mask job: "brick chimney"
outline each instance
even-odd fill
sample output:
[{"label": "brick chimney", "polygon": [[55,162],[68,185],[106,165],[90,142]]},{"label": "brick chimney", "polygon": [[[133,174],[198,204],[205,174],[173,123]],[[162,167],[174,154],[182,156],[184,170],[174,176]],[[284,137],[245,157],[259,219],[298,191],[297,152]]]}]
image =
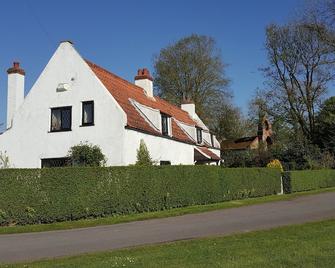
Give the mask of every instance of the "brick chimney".
[{"label": "brick chimney", "polygon": [[142,68],[144,69],[139,69],[136,76],[135,77],[135,85],[136,85],[144,89],[145,92],[148,97],[153,97],[153,79],[150,74],[149,70],[146,68]]},{"label": "brick chimney", "polygon": [[23,102],[24,100],[24,88],[25,72],[20,66],[19,62],[14,62],[12,67],[7,70],[8,76],[8,85],[7,108],[7,129],[11,127],[12,125],[12,121],[15,113]]}]

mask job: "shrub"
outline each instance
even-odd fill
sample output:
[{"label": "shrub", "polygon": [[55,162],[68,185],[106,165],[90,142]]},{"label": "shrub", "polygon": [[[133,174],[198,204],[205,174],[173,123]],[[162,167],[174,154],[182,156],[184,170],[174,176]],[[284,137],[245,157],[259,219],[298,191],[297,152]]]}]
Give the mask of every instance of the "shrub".
[{"label": "shrub", "polygon": [[323,152],[321,159],[321,167],[324,168],[329,168],[327,169],[335,168],[335,160],[333,155],[329,152],[325,151],[326,152]]},{"label": "shrub", "polygon": [[278,151],[271,150],[274,157],[280,160],[285,170],[305,170],[310,169],[335,168],[335,161],[334,156],[330,153],[326,151],[321,151],[319,147],[310,143],[306,141],[295,140],[293,139],[290,143],[285,146]]},{"label": "shrub", "polygon": [[266,167],[267,163],[272,159],[272,156],[270,151],[265,149],[262,145],[261,147],[257,149],[239,150],[229,150],[223,151],[222,156],[224,160],[224,166],[227,167]]},{"label": "shrub", "polygon": [[335,187],[335,170],[330,170],[325,169],[321,170],[316,170],[294,171],[290,172],[290,176],[292,192],[311,190],[322,188],[331,187]]},{"label": "shrub", "polygon": [[1,152],[0,150],[0,169],[3,168],[10,168],[10,163],[9,158],[6,154],[6,152]]},{"label": "shrub", "polygon": [[271,161],[267,164],[268,169],[269,168],[275,168],[279,169],[282,173],[284,171],[283,168],[283,167],[281,163],[278,159],[275,159]]},{"label": "shrub", "polygon": [[251,150],[225,150],[227,151],[223,151],[221,156],[224,161],[224,163],[223,163],[225,167],[233,168],[240,167],[254,167],[255,165],[254,160],[253,162],[254,156],[254,152]]},{"label": "shrub", "polygon": [[142,167],[132,166],[130,167],[112,167],[108,168],[88,167],[29,169],[6,169],[0,170],[0,225],[17,224],[49,223],[57,221],[74,220],[83,218],[135,213],[150,211],[155,211],[186,206],[206,204],[228,200],[268,195],[280,192],[280,171],[276,169],[229,169],[212,166],[160,166]]},{"label": "shrub", "polygon": [[101,151],[100,147],[96,145],[80,143],[79,145],[76,145],[72,147],[69,151],[69,157],[71,161],[74,166],[89,166],[93,167],[96,166],[104,166],[106,162],[106,159],[104,155]]},{"label": "shrub", "polygon": [[154,162],[151,157],[146,145],[143,139],[141,139],[139,148],[137,151],[137,158],[136,165],[139,166],[150,166],[154,164]]}]

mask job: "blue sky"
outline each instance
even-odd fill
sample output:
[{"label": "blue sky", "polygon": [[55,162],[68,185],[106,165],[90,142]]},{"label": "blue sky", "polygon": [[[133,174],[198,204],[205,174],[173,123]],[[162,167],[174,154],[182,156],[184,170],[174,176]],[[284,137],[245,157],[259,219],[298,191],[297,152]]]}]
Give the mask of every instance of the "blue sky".
[{"label": "blue sky", "polygon": [[12,64],[13,60],[19,60],[26,73],[26,94],[36,80],[61,40],[72,40],[77,50],[86,58],[131,81],[139,67],[149,67],[151,71],[153,55],[158,53],[160,49],[187,35],[194,33],[208,35],[216,39],[218,47],[222,50],[223,61],[228,64],[227,75],[232,81],[230,87],[234,94],[234,102],[246,112],[248,103],[257,87],[262,87],[263,78],[258,69],[266,64],[266,57],[264,49],[265,38],[264,33],[265,27],[270,23],[284,23],[292,17],[303,5],[303,0],[264,0],[244,1],[240,0],[222,1],[211,0],[203,1],[180,0],[160,1],[114,1],[90,0],[84,1],[64,0],[50,1],[17,0],[15,1],[1,1],[0,16],[0,124],[6,121],[7,76],[6,71]]}]

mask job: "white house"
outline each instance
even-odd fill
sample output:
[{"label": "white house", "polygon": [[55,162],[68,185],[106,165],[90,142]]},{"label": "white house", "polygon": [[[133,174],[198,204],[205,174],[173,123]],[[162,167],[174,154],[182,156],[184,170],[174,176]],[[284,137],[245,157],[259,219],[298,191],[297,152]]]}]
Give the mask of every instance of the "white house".
[{"label": "white house", "polygon": [[194,103],[185,103],[179,108],[153,95],[153,80],[148,70],[144,69],[139,70],[133,84],[98,66],[82,58],[70,41],[63,41],[59,46],[33,86],[28,95],[24,98],[24,83],[25,73],[18,63],[8,70],[8,91],[7,128],[5,132],[0,135],[0,152],[6,152],[13,167],[20,168],[37,168],[45,166],[64,165],[69,149],[74,145],[84,142],[99,145],[106,157],[108,165],[127,165],[136,163],[136,152],[143,138],[153,159],[162,164],[181,164],[218,163],[220,159],[220,144],[197,115]]}]

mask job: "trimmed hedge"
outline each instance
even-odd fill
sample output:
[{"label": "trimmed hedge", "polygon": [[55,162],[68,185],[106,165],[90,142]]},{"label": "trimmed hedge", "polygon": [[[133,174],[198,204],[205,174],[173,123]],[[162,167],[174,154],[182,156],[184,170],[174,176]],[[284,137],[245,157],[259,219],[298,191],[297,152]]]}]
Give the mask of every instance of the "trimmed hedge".
[{"label": "trimmed hedge", "polygon": [[304,191],[317,189],[322,188],[331,187],[335,187],[335,170],[321,169],[323,170],[311,170],[295,171],[291,171],[290,174],[290,183],[291,191],[294,192]]},{"label": "trimmed hedge", "polygon": [[135,213],[161,210],[192,205],[206,204],[228,200],[268,195],[280,192],[280,171],[276,169],[265,168],[239,169],[228,169],[211,166],[167,166],[163,167],[121,167],[99,168],[63,168],[41,169],[8,169],[0,170],[0,225],[17,224],[49,223],[57,221],[74,220],[83,218]]}]

